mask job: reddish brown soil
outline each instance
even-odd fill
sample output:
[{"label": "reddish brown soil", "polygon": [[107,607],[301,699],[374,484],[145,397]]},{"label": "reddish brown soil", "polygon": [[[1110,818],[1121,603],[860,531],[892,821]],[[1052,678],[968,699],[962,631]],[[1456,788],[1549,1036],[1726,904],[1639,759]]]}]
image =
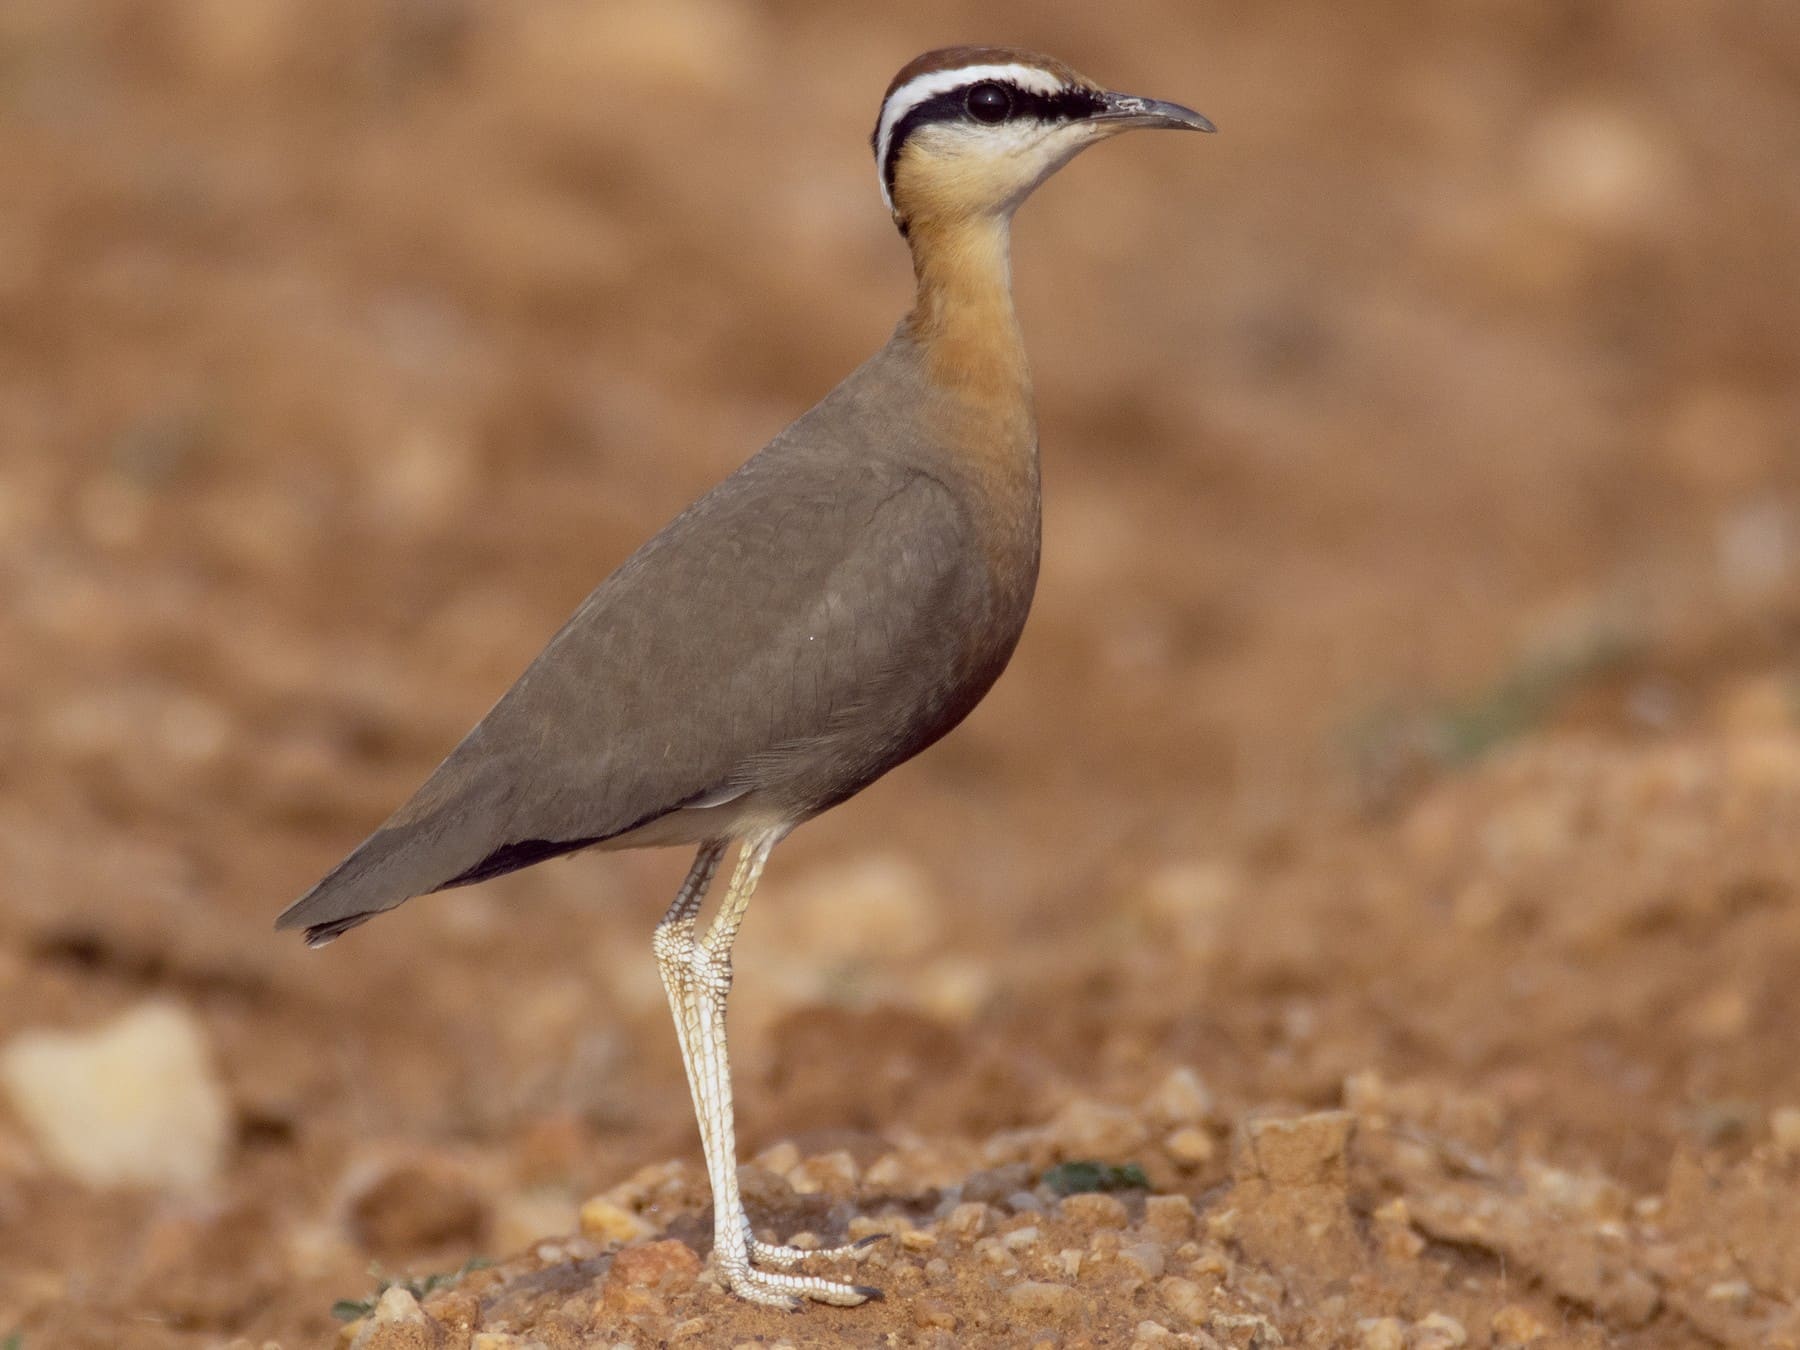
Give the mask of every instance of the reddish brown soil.
[{"label": "reddish brown soil", "polygon": [[[226,1171],[204,1197],[88,1189],[57,1174],[24,1123],[0,1110],[0,1334],[39,1347],[329,1344],[334,1300],[370,1295],[369,1262],[414,1276],[500,1259],[362,1343],[594,1345],[1796,1345],[1800,1311],[1800,10],[1774,0],[1595,0],[1594,4],[912,5],[878,15],[822,4],[263,0],[15,0],[0,11],[0,1030],[90,1027],[154,998],[199,1018],[233,1112]],[[1040,602],[1011,673],[955,737],[784,845],[748,923],[733,1014],[743,1134],[754,1198],[774,1233],[894,1230],[864,1276],[890,1289],[885,1304],[784,1316],[727,1301],[667,1241],[706,1250],[697,1142],[647,938],[686,861],[668,854],[585,857],[409,907],[319,954],[270,932],[271,917],[406,794],[608,568],[881,342],[909,295],[905,254],[880,208],[863,136],[889,73],[920,48],[967,38],[1028,41],[1124,87],[1193,102],[1224,134],[1131,139],[1075,164],[1020,215],[1015,269],[1037,379],[1049,503]],[[1033,1190],[1042,1167],[1087,1155],[1146,1169],[1121,1213]],[[617,1186],[646,1230],[617,1258],[603,1227],[549,1248],[588,1197]],[[1184,1120],[1155,1094],[1184,1065],[1209,1091]]]}]

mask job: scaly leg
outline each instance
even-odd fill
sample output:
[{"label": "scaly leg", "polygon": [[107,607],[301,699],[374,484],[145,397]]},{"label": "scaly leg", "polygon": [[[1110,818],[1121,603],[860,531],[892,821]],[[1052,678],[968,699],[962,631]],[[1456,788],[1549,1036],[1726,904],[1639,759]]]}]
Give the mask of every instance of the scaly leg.
[{"label": "scaly leg", "polygon": [[829,1257],[862,1244],[825,1252],[810,1252],[758,1243],[744,1212],[738,1183],[731,1087],[725,1028],[726,1002],[732,978],[731,950],[751,896],[771,850],[786,831],[769,831],[745,839],[719,910],[702,939],[694,939],[695,923],[701,899],[718,865],[723,843],[704,844],[679,895],[655,932],[654,947],[675,1023],[700,1130],[714,1203],[716,1268],[734,1293],[750,1301],[788,1308],[797,1307],[802,1298],[850,1307],[880,1295],[878,1290],[807,1276],[767,1273],[752,1266],[753,1254],[785,1267],[809,1256]]}]

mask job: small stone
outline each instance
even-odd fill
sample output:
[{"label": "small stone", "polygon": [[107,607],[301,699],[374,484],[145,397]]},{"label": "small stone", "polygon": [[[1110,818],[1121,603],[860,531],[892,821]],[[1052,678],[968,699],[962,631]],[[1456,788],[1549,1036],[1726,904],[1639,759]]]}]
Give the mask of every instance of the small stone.
[{"label": "small stone", "polygon": [[1396,1197],[1377,1208],[1373,1213],[1374,1227],[1383,1252],[1390,1257],[1402,1260],[1414,1260],[1424,1251],[1425,1240],[1412,1226],[1410,1210],[1405,1197]]},{"label": "small stone", "polygon": [[1159,1279],[1163,1275],[1166,1263],[1165,1249],[1161,1245],[1153,1243],[1141,1243],[1123,1247],[1119,1253],[1119,1261],[1144,1281]]},{"label": "small stone", "polygon": [[1550,1335],[1550,1329],[1528,1309],[1520,1305],[1512,1304],[1505,1307],[1495,1314],[1490,1325],[1496,1347],[1524,1347],[1532,1345]]},{"label": "small stone", "polygon": [[918,1300],[913,1307],[914,1323],[921,1328],[938,1328],[952,1331],[956,1330],[959,1324],[957,1318],[947,1305],[937,1300]]},{"label": "small stone", "polygon": [[1770,1117],[1770,1129],[1773,1142],[1780,1151],[1791,1156],[1800,1156],[1800,1107],[1783,1107],[1772,1111]]},{"label": "small stone", "polygon": [[1149,1350],[1153,1347],[1164,1347],[1176,1345],[1185,1340],[1192,1340],[1188,1337],[1180,1337],[1169,1328],[1153,1320],[1145,1320],[1138,1323],[1134,1330],[1134,1338],[1132,1342],[1132,1350]]},{"label": "small stone", "polygon": [[787,1178],[795,1193],[801,1195],[823,1194],[835,1198],[846,1198],[854,1192],[860,1174],[853,1157],[846,1151],[841,1150],[808,1158],[787,1173]]},{"label": "small stone", "polygon": [[1059,1252],[1055,1262],[1065,1278],[1072,1281],[1080,1275],[1084,1254],[1080,1249],[1067,1248]]},{"label": "small stone", "polygon": [[1211,1094],[1197,1073],[1191,1068],[1184,1066],[1173,1069],[1143,1101],[1143,1112],[1165,1128],[1196,1125],[1210,1117],[1214,1110],[1214,1102]]},{"label": "small stone", "polygon": [[1249,1121],[1244,1128],[1245,1145],[1236,1164],[1240,1175],[1258,1177],[1274,1188],[1343,1183],[1346,1153],[1356,1118],[1345,1111],[1326,1111],[1293,1118],[1268,1118]]},{"label": "small stone", "polygon": [[1085,1309],[1085,1302],[1080,1292],[1071,1286],[1043,1281],[1023,1281],[1013,1286],[1008,1292],[1008,1300],[1014,1309],[1026,1315],[1062,1318],[1073,1318],[1081,1316]]},{"label": "small stone", "polygon": [[879,1235],[896,1237],[910,1228],[910,1221],[901,1215],[860,1215],[852,1215],[847,1224],[846,1235],[852,1242]]},{"label": "small stone", "polygon": [[504,1194],[495,1206],[492,1225],[492,1248],[502,1251],[515,1251],[547,1236],[569,1234],[578,1224],[578,1211],[572,1200],[565,1194],[548,1187]]},{"label": "small stone", "polygon": [[348,1196],[345,1215],[358,1244],[385,1260],[398,1261],[413,1252],[454,1244],[479,1245],[490,1222],[486,1200],[466,1168],[449,1158],[428,1156],[354,1166],[342,1185]]},{"label": "small stone", "polygon": [[606,1280],[607,1287],[682,1289],[692,1284],[702,1267],[699,1258],[686,1244],[671,1238],[625,1249],[614,1255]]},{"label": "small stone", "polygon": [[1459,1321],[1445,1314],[1434,1312],[1414,1324],[1410,1350],[1457,1350],[1467,1343],[1467,1332]]},{"label": "small stone", "polygon": [[879,1157],[864,1173],[864,1181],[872,1189],[879,1192],[899,1192],[908,1180],[909,1169],[899,1154],[890,1152]]},{"label": "small stone", "polygon": [[669,1341],[681,1341],[704,1335],[709,1329],[708,1319],[702,1317],[692,1317],[677,1323],[669,1332]]},{"label": "small stone", "polygon": [[191,1190],[204,1187],[218,1176],[229,1141],[230,1108],[215,1072],[203,1025],[187,1009],[167,1003],[148,1003],[97,1029],[84,1032],[23,1031],[0,1050],[0,1086],[50,1164],[78,1180],[96,1186],[133,1185]]},{"label": "small stone", "polygon": [[1736,1312],[1745,1312],[1753,1302],[1753,1292],[1748,1282],[1740,1279],[1716,1282],[1708,1286],[1705,1292],[1706,1301],[1725,1306]]},{"label": "small stone", "polygon": [[1128,1212],[1124,1204],[1117,1197],[1101,1193],[1079,1193],[1062,1198],[1057,1209],[1065,1220],[1087,1228],[1100,1229],[1124,1229],[1128,1221]]},{"label": "small stone", "polygon": [[1123,1108],[1087,1099],[1077,1099],[1064,1108],[1052,1122],[1051,1131],[1060,1152],[1067,1158],[1093,1158],[1111,1161],[1124,1161],[1144,1144],[1147,1132],[1143,1121],[1134,1113]]},{"label": "small stone", "polygon": [[459,1289],[442,1292],[432,1297],[428,1312],[450,1332],[463,1332],[472,1333],[480,1328],[482,1318],[480,1299],[474,1294]]},{"label": "small stone", "polygon": [[1036,1244],[1040,1237],[1040,1230],[1033,1224],[1006,1233],[1001,1240],[1007,1250],[1017,1252],[1024,1250]]},{"label": "small stone", "polygon": [[1405,1325],[1400,1319],[1391,1317],[1360,1319],[1357,1325],[1359,1350],[1406,1350],[1406,1334]]},{"label": "small stone", "polygon": [[898,1240],[903,1249],[914,1251],[925,1251],[936,1247],[938,1239],[935,1234],[925,1229],[906,1229],[900,1233]]},{"label": "small stone", "polygon": [[755,1164],[778,1175],[785,1176],[801,1163],[802,1157],[798,1148],[792,1141],[784,1140],[771,1146],[755,1156],[752,1160]]},{"label": "small stone", "polygon": [[1173,1131],[1163,1139],[1162,1149],[1176,1165],[1185,1169],[1196,1169],[1212,1161],[1217,1152],[1217,1146],[1211,1134],[1201,1128],[1193,1126],[1184,1126]]},{"label": "small stone", "polygon": [[1186,1241],[1193,1233],[1195,1214],[1192,1203],[1186,1195],[1159,1195],[1146,1198],[1144,1227],[1163,1242],[1173,1245]]},{"label": "small stone", "polygon": [[383,1292],[372,1315],[366,1319],[351,1345],[351,1350],[435,1350],[444,1340],[443,1329],[421,1309],[413,1293],[395,1285]]},{"label": "small stone", "polygon": [[979,1202],[963,1202],[954,1208],[944,1222],[944,1230],[951,1235],[965,1240],[976,1238],[987,1232],[991,1224],[991,1210],[986,1204]]},{"label": "small stone", "polygon": [[1192,1280],[1171,1276],[1161,1280],[1158,1285],[1158,1291],[1165,1305],[1177,1316],[1189,1325],[1198,1326],[1203,1323],[1209,1311],[1204,1293],[1199,1285]]},{"label": "small stone", "polygon": [[640,1216],[603,1196],[596,1196],[585,1202],[580,1208],[578,1216],[580,1231],[586,1236],[606,1244],[633,1242],[653,1236],[656,1230]]},{"label": "small stone", "polygon": [[961,1189],[961,1198],[966,1201],[979,1201],[992,1205],[1001,1203],[1009,1196],[1033,1184],[1037,1173],[1026,1163],[1011,1163],[972,1173],[965,1177]]},{"label": "small stone", "polygon": [[1730,1041],[1741,1037],[1749,1025],[1753,1012],[1751,1001],[1745,991],[1730,985],[1725,985],[1710,991],[1692,1004],[1687,1011],[1684,1019],[1688,1027],[1697,1038],[1709,1041]]}]

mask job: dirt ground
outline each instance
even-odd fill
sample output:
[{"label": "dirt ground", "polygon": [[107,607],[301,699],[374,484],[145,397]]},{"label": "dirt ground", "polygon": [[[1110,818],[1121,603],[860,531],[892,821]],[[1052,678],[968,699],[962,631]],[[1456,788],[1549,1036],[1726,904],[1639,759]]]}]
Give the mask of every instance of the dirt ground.
[{"label": "dirt ground", "polygon": [[[851,7],[721,0],[11,0],[0,8],[0,1305],[5,1347],[512,1346],[1800,1346],[1800,10],[1782,0],[1550,1]],[[781,1315],[728,1300],[706,1274],[709,1214],[694,1125],[647,938],[687,862],[672,853],[584,856],[413,905],[315,954],[270,921],[412,788],[610,567],[880,344],[909,297],[906,256],[880,206],[865,137],[889,74],[922,48],[974,39],[1039,46],[1119,87],[1192,103],[1222,135],[1132,138],[1084,157],[1021,212],[1014,266],[1038,388],[1047,493],[1044,577],[1013,669],[954,737],[783,844],[744,931],[732,1013],[747,1194],[766,1235],[807,1243],[886,1233],[843,1272],[887,1291],[881,1304]]]}]

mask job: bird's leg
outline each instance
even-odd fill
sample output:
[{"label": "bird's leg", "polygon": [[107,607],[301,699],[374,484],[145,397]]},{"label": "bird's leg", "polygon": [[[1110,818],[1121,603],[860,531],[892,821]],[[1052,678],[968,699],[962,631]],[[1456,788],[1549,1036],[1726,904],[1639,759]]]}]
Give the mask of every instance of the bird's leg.
[{"label": "bird's leg", "polygon": [[788,1265],[804,1254],[756,1243],[743,1209],[738,1183],[731,1088],[725,1026],[726,1001],[731,981],[731,949],[762,868],[781,833],[771,832],[745,840],[717,915],[701,939],[694,938],[695,914],[723,846],[710,844],[703,847],[678,898],[656,931],[655,949],[677,1030],[701,1134],[714,1203],[714,1255],[718,1271],[733,1292],[753,1302],[791,1308],[805,1298],[849,1307],[877,1296],[878,1291],[815,1277],[769,1273],[755,1269],[750,1258],[757,1249],[769,1252],[777,1264]]},{"label": "bird's leg", "polygon": [[[678,894],[653,934],[653,948],[670,1006],[690,1092],[698,1110],[701,1089],[696,1074],[698,1061],[693,1042],[693,1030],[698,1018],[690,1013],[692,999],[687,971],[690,954],[694,949],[694,930],[699,910],[725,850],[724,841],[709,841],[702,844]],[[711,1171],[712,1143],[706,1134],[706,1121],[703,1113],[700,1117],[703,1147]]]}]

